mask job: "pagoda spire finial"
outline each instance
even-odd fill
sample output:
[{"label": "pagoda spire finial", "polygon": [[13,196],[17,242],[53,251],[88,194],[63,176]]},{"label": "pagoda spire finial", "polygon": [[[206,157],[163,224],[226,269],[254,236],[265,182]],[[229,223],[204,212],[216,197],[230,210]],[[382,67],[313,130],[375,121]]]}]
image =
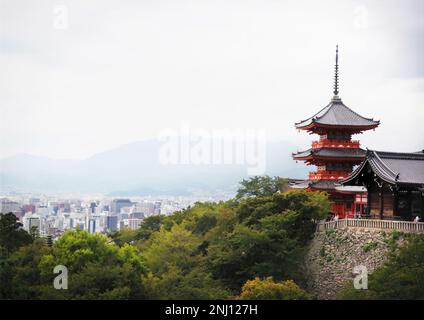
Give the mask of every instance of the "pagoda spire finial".
[{"label": "pagoda spire finial", "polygon": [[336,45],[336,56],[335,69],[334,86],[334,90],[333,92],[335,96],[338,96],[339,91],[338,84],[338,45]]}]

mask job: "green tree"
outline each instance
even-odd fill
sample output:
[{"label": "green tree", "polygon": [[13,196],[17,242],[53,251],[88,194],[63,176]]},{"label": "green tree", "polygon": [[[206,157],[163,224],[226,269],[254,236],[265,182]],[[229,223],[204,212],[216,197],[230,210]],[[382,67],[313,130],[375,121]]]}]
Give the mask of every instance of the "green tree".
[{"label": "green tree", "polygon": [[[128,244],[119,247],[104,235],[92,234],[79,230],[68,230],[54,243],[51,253],[43,256],[39,264],[42,282],[45,284],[39,296],[44,299],[60,298],[75,299],[137,299],[146,298],[142,286],[142,276],[146,274],[146,269],[140,253],[136,247]],[[69,277],[68,281],[69,285],[69,290],[56,290],[51,287],[55,276],[52,272],[55,265],[63,265],[67,267]]]},{"label": "green tree", "polygon": [[5,256],[11,253],[20,247],[27,245],[31,243],[33,239],[29,233],[22,229],[22,224],[19,222],[17,217],[12,213],[5,214],[0,214],[0,249],[3,249]]},{"label": "green tree", "polygon": [[258,224],[261,219],[267,216],[284,213],[286,216],[286,223],[283,227],[289,231],[290,237],[297,239],[303,244],[310,240],[314,233],[317,222],[327,216],[330,208],[330,204],[326,193],[318,192],[309,192],[302,190],[294,190],[284,193],[276,193],[271,196],[250,198],[241,201],[237,209],[237,214],[240,221],[250,226]]},{"label": "green tree", "polygon": [[[241,201],[238,206],[226,209],[233,212],[232,219],[227,221],[225,226],[218,224],[206,234],[209,266],[214,276],[222,281],[233,290],[237,290],[246,281],[258,276],[262,277],[273,276],[277,281],[289,278],[302,281],[302,275],[298,267],[303,258],[307,243],[313,236],[318,221],[327,215],[329,204],[326,194],[306,192],[301,190],[284,193],[276,193],[271,196],[247,198]],[[215,232],[215,227],[221,232]],[[217,221],[221,220],[218,215]]]},{"label": "green tree", "polygon": [[119,246],[123,246],[125,244],[131,244],[137,241],[138,239],[138,231],[127,228],[123,228],[123,229],[114,232],[110,234],[110,236],[115,243]]},{"label": "green tree", "polygon": [[165,216],[163,215],[153,215],[155,216],[151,216],[144,219],[143,222],[140,227],[137,231],[137,237],[135,237],[139,240],[148,240],[153,233],[159,230],[163,223]]},{"label": "green tree", "polygon": [[32,239],[34,240],[40,237],[40,234],[37,226],[32,226],[29,231],[29,233]]},{"label": "green tree", "polygon": [[294,281],[290,280],[282,282],[276,282],[270,277],[266,278],[262,280],[258,277],[253,280],[249,280],[243,285],[241,294],[236,299],[243,300],[309,300],[313,299],[313,296],[309,294],[298,286]]},{"label": "green tree", "polygon": [[288,180],[280,177],[270,177],[266,175],[264,176],[256,176],[249,179],[244,179],[240,182],[240,186],[238,190],[236,195],[236,199],[240,199],[255,196],[270,196],[279,191],[281,191],[282,187],[288,183]]},{"label": "green tree", "polygon": [[6,259],[0,260],[0,299],[36,299],[39,297],[40,287],[42,285],[41,274],[38,266],[43,256],[49,253],[50,249],[46,244],[44,239],[38,238],[33,242],[26,246],[21,247],[15,251]]},{"label": "green tree", "polygon": [[[134,231],[125,229],[107,236],[89,233],[79,230],[65,232],[49,249],[40,238],[34,240],[27,234],[29,242],[21,242],[21,248],[11,248],[12,255],[0,255],[0,280],[6,284],[1,290],[1,297],[16,297],[25,299],[223,299],[238,294],[243,284],[250,289],[246,282],[257,277],[263,278],[272,277],[277,281],[291,279],[299,283],[303,280],[298,265],[302,263],[306,246],[314,233],[317,221],[326,216],[329,209],[329,203],[326,194],[318,192],[292,191],[280,193],[280,178],[258,177],[242,184],[238,199],[217,203],[200,203],[169,216],[153,216],[145,219],[139,229]],[[265,288],[279,292],[285,292],[284,298],[302,298],[301,292],[288,282],[281,283],[263,280]],[[52,285],[54,277],[53,268],[58,265],[67,266],[69,274],[69,290],[55,290]],[[11,229],[20,230],[18,225]],[[261,288],[262,282],[254,288]]]},{"label": "green tree", "polygon": [[148,276],[144,279],[144,283],[147,294],[151,299],[221,299],[227,297],[229,294],[220,284],[217,280],[213,279],[211,274],[207,271],[203,264],[204,260],[203,256],[199,254],[198,249],[202,242],[200,238],[194,235],[188,230],[181,225],[176,224],[169,231],[162,227],[159,232],[154,233],[143,249],[143,254],[150,272]]},{"label": "green tree", "polygon": [[262,277],[269,276],[273,276],[280,279],[294,274],[300,261],[300,252],[296,242],[287,236],[287,231],[283,229],[277,231],[269,229],[268,226],[264,227],[258,226],[250,227],[243,224],[236,224],[234,230],[216,239],[211,239],[208,250],[208,258],[212,269],[215,276],[220,279],[233,290],[237,290],[248,279],[258,276]]}]

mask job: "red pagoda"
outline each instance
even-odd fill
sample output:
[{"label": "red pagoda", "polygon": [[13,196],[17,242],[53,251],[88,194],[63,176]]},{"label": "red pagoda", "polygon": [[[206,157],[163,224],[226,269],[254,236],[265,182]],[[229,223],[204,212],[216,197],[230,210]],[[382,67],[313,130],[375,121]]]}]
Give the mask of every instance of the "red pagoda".
[{"label": "red pagoda", "polygon": [[317,165],[317,171],[309,172],[309,180],[296,180],[291,182],[291,187],[304,189],[324,191],[328,193],[332,204],[331,213],[340,217],[353,217],[355,213],[363,213],[367,201],[366,190],[361,187],[353,187],[349,188],[341,186],[339,182],[349,176],[355,166],[360,164],[365,158],[366,151],[360,148],[359,140],[352,140],[352,135],[361,133],[367,130],[374,129],[379,125],[379,121],[363,117],[352,110],[344,104],[339,96],[338,80],[338,46],[336,52],[334,95],[331,101],[327,106],[311,117],[295,124],[297,129],[306,131],[311,134],[319,134],[319,141],[313,141],[310,149],[293,154],[293,159],[305,161],[307,165]]}]

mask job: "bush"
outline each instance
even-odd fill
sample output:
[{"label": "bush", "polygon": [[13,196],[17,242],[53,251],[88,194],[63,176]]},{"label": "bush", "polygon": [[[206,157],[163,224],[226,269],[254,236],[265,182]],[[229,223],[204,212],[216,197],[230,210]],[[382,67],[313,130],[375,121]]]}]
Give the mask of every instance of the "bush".
[{"label": "bush", "polygon": [[309,294],[298,286],[294,281],[290,280],[285,281],[281,282],[275,282],[271,276],[262,280],[260,278],[256,278],[253,280],[249,280],[243,285],[241,294],[236,299],[243,300],[309,300],[313,299],[313,296]]},{"label": "bush", "polygon": [[374,249],[378,246],[378,243],[376,242],[369,242],[365,244],[362,247],[362,248],[365,253],[370,251]]}]

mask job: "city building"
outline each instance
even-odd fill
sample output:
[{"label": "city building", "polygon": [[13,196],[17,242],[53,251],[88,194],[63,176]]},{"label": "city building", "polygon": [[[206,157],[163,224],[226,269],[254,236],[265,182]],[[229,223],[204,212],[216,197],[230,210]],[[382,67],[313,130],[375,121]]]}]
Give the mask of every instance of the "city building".
[{"label": "city building", "polygon": [[138,219],[134,218],[132,219],[128,219],[128,223],[127,225],[129,229],[134,230],[138,229],[143,221],[143,219]]},{"label": "city building", "polygon": [[121,209],[121,208],[128,207],[132,207],[133,203],[128,199],[114,199],[111,204],[111,212],[116,214],[120,213]]},{"label": "city building", "polygon": [[[17,212],[13,212],[16,216],[23,224],[25,230],[30,231],[31,227],[36,226],[41,236],[51,235],[54,239],[59,236],[65,231],[69,229],[76,229],[85,230],[91,233],[103,233],[116,231],[121,228],[126,228],[137,229],[146,216],[162,213],[161,212],[165,205],[169,213],[182,209],[196,202],[202,200],[197,197],[180,198],[176,200],[172,197],[162,199],[155,199],[151,197],[144,198],[142,197],[137,198],[132,201],[128,199],[117,199],[113,202],[107,197],[94,200],[89,195],[82,200],[75,199],[73,194],[68,198],[59,198],[56,196],[43,196],[39,198],[34,198],[30,195],[19,195],[12,198],[1,198],[0,200],[6,210],[17,210]],[[113,213],[109,210],[113,204],[114,210],[120,213]]]},{"label": "city building", "polygon": [[41,233],[41,220],[39,216],[35,214],[33,214],[29,213],[25,215],[23,219],[23,228],[28,232],[29,232],[34,228],[36,228],[37,232],[40,233]]},{"label": "city building", "polygon": [[89,219],[88,220],[88,232],[91,233],[96,233],[97,229],[96,228],[97,223],[96,219],[91,218]]},{"label": "city building", "polygon": [[17,213],[21,211],[21,207],[19,203],[14,201],[9,200],[5,198],[1,199],[0,200],[0,213],[8,213],[12,212],[13,213]]},{"label": "city building", "polygon": [[22,209],[23,213],[35,213],[36,211],[36,206],[32,204],[26,204],[22,206]]},{"label": "city building", "polygon": [[90,205],[90,213],[92,213],[92,214],[96,213],[96,211],[97,203],[95,202],[91,202]]},{"label": "city building", "polygon": [[130,218],[135,219],[144,219],[144,217],[145,217],[143,212],[133,212],[130,214]]},{"label": "city building", "polygon": [[106,219],[106,228],[108,232],[112,232],[117,230],[118,228],[118,216],[114,215],[110,216],[107,216]]}]

